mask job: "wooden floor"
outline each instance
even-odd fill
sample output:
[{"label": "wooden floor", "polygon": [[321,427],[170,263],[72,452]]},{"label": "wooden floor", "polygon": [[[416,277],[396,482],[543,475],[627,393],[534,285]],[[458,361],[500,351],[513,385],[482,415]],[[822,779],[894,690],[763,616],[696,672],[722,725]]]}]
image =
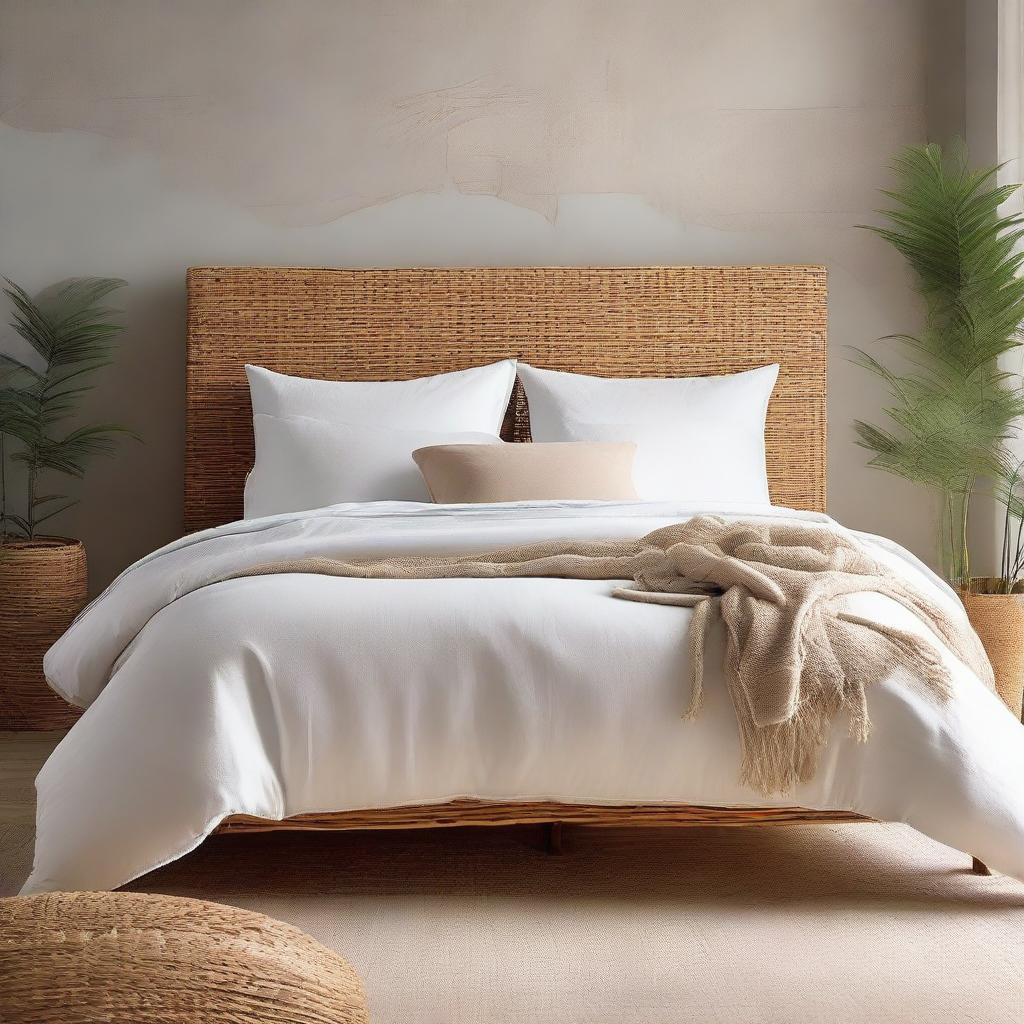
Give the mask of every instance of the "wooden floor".
[{"label": "wooden floor", "polygon": [[34,823],[35,803],[34,779],[40,768],[55,746],[66,735],[64,730],[52,732],[0,732],[0,824]]}]

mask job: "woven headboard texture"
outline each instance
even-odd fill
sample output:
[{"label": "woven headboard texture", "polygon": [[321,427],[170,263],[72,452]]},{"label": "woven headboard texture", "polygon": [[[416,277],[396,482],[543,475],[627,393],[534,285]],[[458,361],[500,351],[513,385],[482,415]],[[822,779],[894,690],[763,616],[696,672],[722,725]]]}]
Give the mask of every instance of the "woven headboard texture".
[{"label": "woven headboard texture", "polygon": [[[188,273],[185,526],[189,532],[240,518],[244,480],[254,458],[251,410],[243,364],[252,363],[293,375],[342,380],[399,380],[465,368],[512,356],[548,369],[621,377],[728,374],[778,361],[782,369],[769,409],[766,434],[769,483],[774,503],[813,511],[825,508],[826,442],[826,273],[821,266],[688,267],[607,268],[316,269],[240,267],[191,268]],[[504,427],[507,440],[529,440],[527,410],[518,385]],[[702,438],[679,437],[679,445],[701,444]]]}]

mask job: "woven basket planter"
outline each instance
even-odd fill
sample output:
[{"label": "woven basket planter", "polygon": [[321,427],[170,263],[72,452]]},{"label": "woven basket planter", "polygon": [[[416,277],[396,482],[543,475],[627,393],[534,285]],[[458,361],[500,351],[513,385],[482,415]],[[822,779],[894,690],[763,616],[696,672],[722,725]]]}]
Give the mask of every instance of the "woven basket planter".
[{"label": "woven basket planter", "polygon": [[83,892],[40,895],[0,900],[0,1020],[7,1024],[285,1024],[367,1024],[368,1014],[362,983],[345,959],[294,927],[260,914],[200,900],[146,894]]},{"label": "woven basket planter", "polygon": [[1024,593],[1003,594],[983,592],[991,587],[986,577],[971,580],[971,590],[961,590],[960,595],[972,625],[980,638],[992,665],[997,691],[1014,715],[1020,720],[1024,701]]},{"label": "woven basket planter", "polygon": [[55,694],[46,684],[42,670],[43,655],[68,627],[87,601],[87,565],[85,549],[80,541],[57,537],[43,537],[30,541],[8,541],[0,546],[0,730],[43,730],[69,727],[81,714]]}]

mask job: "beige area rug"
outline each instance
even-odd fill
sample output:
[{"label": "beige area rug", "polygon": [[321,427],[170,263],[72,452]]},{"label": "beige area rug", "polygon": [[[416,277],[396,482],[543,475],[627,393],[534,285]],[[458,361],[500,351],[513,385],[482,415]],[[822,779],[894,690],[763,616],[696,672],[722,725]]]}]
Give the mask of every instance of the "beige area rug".
[{"label": "beige area rug", "polygon": [[[888,1024],[892,1022],[1007,1024],[1024,1020],[1024,886],[1007,878],[972,876],[968,858],[898,826],[846,825],[775,828],[667,830],[566,830],[563,855],[544,854],[539,829],[515,829],[363,834],[286,834],[215,837],[196,853],[135,883],[139,890],[200,897],[261,911],[292,923],[346,955],[366,981],[374,1024],[487,1024],[491,1022],[773,1024]],[[26,876],[31,858],[31,830],[24,824],[0,827],[0,892],[10,894]]]}]

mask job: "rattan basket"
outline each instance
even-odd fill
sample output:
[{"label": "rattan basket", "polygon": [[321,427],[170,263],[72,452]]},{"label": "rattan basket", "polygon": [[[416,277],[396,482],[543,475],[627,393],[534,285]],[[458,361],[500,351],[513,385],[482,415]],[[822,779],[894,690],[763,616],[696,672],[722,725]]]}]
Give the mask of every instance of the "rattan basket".
[{"label": "rattan basket", "polygon": [[971,581],[972,589],[959,591],[971,623],[982,642],[992,664],[997,690],[1000,696],[1017,718],[1021,719],[1024,700],[1024,594],[1017,593],[1005,594],[985,593],[989,582],[983,578]]},{"label": "rattan basket", "polygon": [[85,549],[80,541],[59,537],[43,537],[31,541],[9,540],[0,546],[0,730],[42,730],[69,727],[81,713],[55,694],[46,684],[42,670],[43,655],[67,628],[87,601],[87,565]]}]

